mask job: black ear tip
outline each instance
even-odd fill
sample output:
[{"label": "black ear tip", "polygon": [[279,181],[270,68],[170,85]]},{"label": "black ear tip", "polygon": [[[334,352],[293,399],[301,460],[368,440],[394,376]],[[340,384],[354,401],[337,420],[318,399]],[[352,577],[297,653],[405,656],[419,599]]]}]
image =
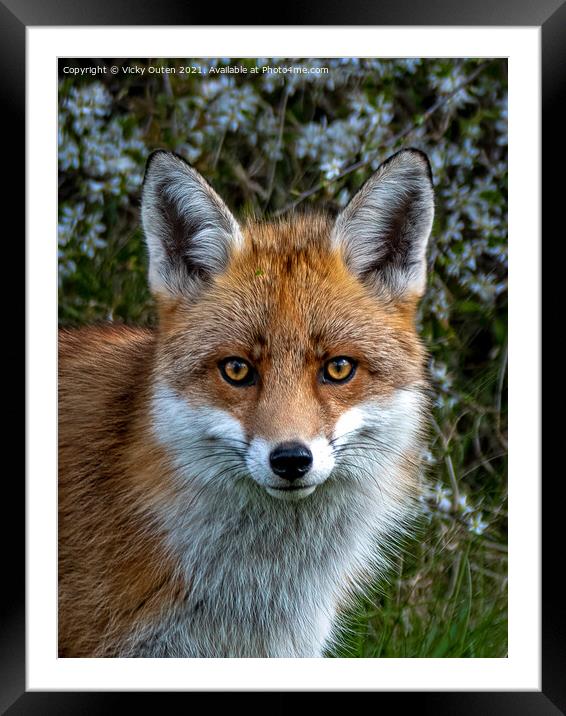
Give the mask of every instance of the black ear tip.
[{"label": "black ear tip", "polygon": [[157,149],[155,150],[154,150],[150,153],[146,162],[146,167],[148,167],[158,156],[165,155],[170,155],[173,153],[169,151],[164,149]]},{"label": "black ear tip", "polygon": [[431,183],[433,182],[433,176],[431,164],[427,154],[423,151],[417,148],[411,147],[402,150],[398,153],[406,152],[412,154],[414,158],[418,158],[424,166]]},{"label": "black ear tip", "polygon": [[144,178],[142,184],[145,184],[149,172],[151,167],[156,160],[161,157],[165,159],[168,158],[170,161],[173,157],[187,166],[192,166],[182,156],[174,152],[168,150],[162,149],[156,149],[151,152],[147,158],[144,173]]},{"label": "black ear tip", "polygon": [[401,159],[411,157],[413,164],[416,160],[424,169],[432,185],[433,182],[433,177],[431,165],[427,154],[422,150],[412,147],[404,148],[396,152],[383,162],[381,166],[383,167],[392,162],[393,163],[397,162]]},{"label": "black ear tip", "polygon": [[158,149],[151,152],[147,158],[144,172],[144,176],[143,180],[142,185],[145,184],[150,168],[157,158],[163,155],[169,155],[172,153],[163,149]]}]

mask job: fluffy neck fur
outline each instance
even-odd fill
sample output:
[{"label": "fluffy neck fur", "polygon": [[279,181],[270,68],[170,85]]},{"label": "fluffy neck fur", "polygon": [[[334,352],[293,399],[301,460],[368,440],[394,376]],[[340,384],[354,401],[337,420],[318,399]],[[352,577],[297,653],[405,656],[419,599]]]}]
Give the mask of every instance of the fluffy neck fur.
[{"label": "fluffy neck fur", "polygon": [[387,553],[401,533],[411,511],[411,497],[397,488],[398,472],[410,468],[396,457],[384,455],[381,473],[368,481],[367,471],[376,467],[359,461],[340,470],[311,497],[295,503],[277,501],[246,476],[236,456],[237,446],[225,439],[221,455],[210,429],[217,433],[219,416],[200,415],[161,383],[152,395],[152,436],[174,456],[171,472],[165,478],[170,489],[162,490],[153,510],[170,561],[175,565],[175,576],[186,588],[184,599],[138,626],[128,636],[120,650],[121,655],[191,657],[320,657],[338,633],[340,609],[387,565]]}]

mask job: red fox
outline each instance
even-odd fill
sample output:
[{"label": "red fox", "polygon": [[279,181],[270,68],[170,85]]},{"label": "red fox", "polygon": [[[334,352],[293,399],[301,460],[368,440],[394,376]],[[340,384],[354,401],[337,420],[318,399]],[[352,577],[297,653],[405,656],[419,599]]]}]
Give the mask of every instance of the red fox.
[{"label": "red fox", "polygon": [[70,657],[321,657],[335,641],[344,607],[386,568],[388,555],[414,517],[428,408],[423,347],[415,329],[415,312],[426,283],[426,248],[433,221],[434,201],[431,170],[425,153],[407,148],[386,159],[335,219],[321,213],[239,223],[219,196],[194,168],[172,153],[157,150],[149,158],[143,185],[141,214],[149,255],[149,282],[159,310],[156,331],[114,325],[61,331],[59,345],[59,656]]}]

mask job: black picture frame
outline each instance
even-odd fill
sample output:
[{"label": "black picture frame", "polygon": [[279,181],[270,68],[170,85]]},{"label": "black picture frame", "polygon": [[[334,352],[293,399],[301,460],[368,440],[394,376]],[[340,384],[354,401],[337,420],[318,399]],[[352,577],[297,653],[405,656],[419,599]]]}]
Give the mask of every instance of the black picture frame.
[{"label": "black picture frame", "polygon": [[[378,25],[541,26],[542,50],[543,173],[543,227],[556,226],[565,233],[557,215],[563,205],[564,180],[556,180],[555,167],[564,167],[563,116],[559,108],[560,99],[566,95],[566,0],[466,0],[437,0],[433,3],[416,0],[384,0],[371,6],[364,0],[351,0],[345,4],[336,0],[313,3],[291,1],[277,6],[277,22],[241,22],[262,17],[249,5],[244,19],[238,6],[222,8],[223,25]],[[68,0],[0,0],[0,43],[3,135],[2,152],[4,175],[11,180],[4,185],[4,221],[8,213],[19,220],[9,237],[15,261],[23,260],[19,249],[26,244],[18,240],[25,218],[25,88],[26,26],[104,25],[211,25],[210,20],[218,18],[219,8],[178,0],[162,0],[152,3],[129,0],[97,0],[89,4]],[[560,580],[560,545],[564,543],[562,524],[564,487],[560,469],[552,471],[557,479],[543,491],[542,691],[536,692],[380,692],[374,696],[380,709],[384,708],[384,699],[393,699],[392,708],[438,714],[556,714],[566,711],[566,624]],[[111,713],[132,705],[133,692],[26,692],[25,659],[25,546],[24,519],[24,477],[15,469],[5,472],[4,497],[4,558],[0,652],[0,712],[10,714],[70,714]],[[24,322],[11,309],[5,319],[5,331],[16,337]],[[143,693],[144,706],[163,708],[164,694]]]}]

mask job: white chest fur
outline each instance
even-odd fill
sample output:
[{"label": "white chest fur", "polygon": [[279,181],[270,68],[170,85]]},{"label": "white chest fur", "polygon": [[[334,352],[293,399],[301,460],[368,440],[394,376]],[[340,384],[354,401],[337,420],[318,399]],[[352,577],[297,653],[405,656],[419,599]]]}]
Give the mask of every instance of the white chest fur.
[{"label": "white chest fur", "polygon": [[363,572],[378,566],[379,558],[368,529],[359,515],[340,507],[340,487],[329,485],[318,489],[314,495],[296,504],[283,504],[260,494],[260,489],[252,485],[253,499],[229,512],[221,500],[206,512],[193,509],[189,514],[172,516],[177,526],[170,534],[170,547],[176,554],[188,590],[184,603],[134,635],[128,650],[140,656],[205,657],[318,657],[329,644],[337,625],[337,609]]}]

